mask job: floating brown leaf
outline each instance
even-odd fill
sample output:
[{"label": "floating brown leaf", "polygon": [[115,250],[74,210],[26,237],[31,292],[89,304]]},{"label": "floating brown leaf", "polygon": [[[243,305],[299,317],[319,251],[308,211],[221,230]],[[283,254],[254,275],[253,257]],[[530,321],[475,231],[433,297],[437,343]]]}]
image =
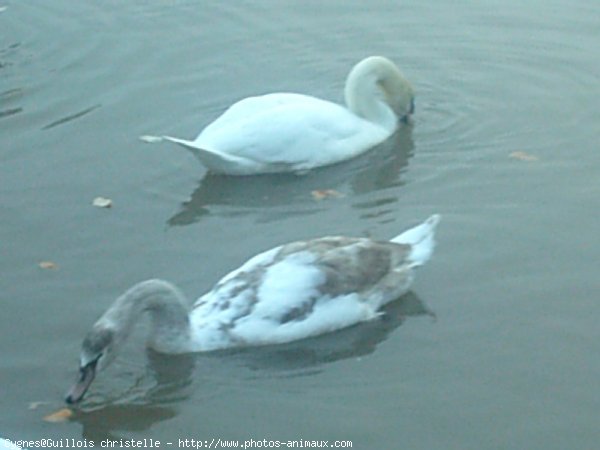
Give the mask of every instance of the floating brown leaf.
[{"label": "floating brown leaf", "polygon": [[112,200],[108,198],[101,197],[97,197],[92,201],[93,206],[101,208],[111,208],[112,206]]},{"label": "floating brown leaf", "polygon": [[73,415],[72,409],[67,408],[63,408],[56,411],[44,417],[43,420],[47,422],[57,423],[62,422],[68,421]]},{"label": "floating brown leaf", "polygon": [[314,200],[320,201],[325,199],[328,198],[338,198],[343,197],[343,194],[335,190],[331,189],[327,189],[323,190],[312,190],[311,194]]},{"label": "floating brown leaf", "polygon": [[43,269],[49,270],[53,270],[58,269],[58,265],[55,262],[51,261],[42,261],[39,263],[39,267]]},{"label": "floating brown leaf", "polygon": [[533,162],[534,161],[538,161],[539,158],[537,156],[529,154],[525,152],[521,151],[517,151],[510,153],[509,157],[523,161]]}]

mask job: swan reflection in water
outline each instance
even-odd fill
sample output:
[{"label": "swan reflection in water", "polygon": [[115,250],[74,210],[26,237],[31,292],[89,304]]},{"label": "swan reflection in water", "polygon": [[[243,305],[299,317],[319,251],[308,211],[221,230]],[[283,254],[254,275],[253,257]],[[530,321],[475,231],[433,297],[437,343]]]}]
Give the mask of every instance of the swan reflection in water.
[{"label": "swan reflection in water", "polygon": [[147,350],[147,369],[127,391],[105,395],[97,393],[86,399],[75,412],[71,420],[82,424],[82,438],[99,442],[104,439],[119,439],[129,437],[127,432],[142,432],[150,429],[154,424],[170,420],[179,414],[179,404],[192,397],[202,396],[206,398],[219,394],[234,382],[237,389],[241,383],[251,383],[256,380],[276,378],[288,379],[315,376],[326,369],[327,365],[346,359],[365,357],[373,352],[408,317],[425,316],[436,317],[412,291],[381,309],[385,313],[371,321],[324,335],[286,344],[211,352],[170,355]]},{"label": "swan reflection in water", "polygon": [[401,176],[413,154],[412,125],[400,129],[386,141],[371,151],[352,160],[328,167],[316,169],[305,174],[272,174],[243,177],[216,175],[207,172],[187,201],[182,203],[180,209],[167,222],[167,226],[185,226],[197,222],[207,215],[242,216],[251,214],[258,215],[263,222],[279,218],[282,214],[287,216],[315,214],[325,206],[316,202],[311,194],[313,191],[332,190],[346,196],[364,194],[403,184]]}]

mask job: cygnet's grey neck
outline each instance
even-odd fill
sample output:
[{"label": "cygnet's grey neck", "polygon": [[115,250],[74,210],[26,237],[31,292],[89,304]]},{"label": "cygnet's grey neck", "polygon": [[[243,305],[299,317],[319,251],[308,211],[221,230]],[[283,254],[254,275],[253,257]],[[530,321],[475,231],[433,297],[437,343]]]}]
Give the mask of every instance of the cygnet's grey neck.
[{"label": "cygnet's grey neck", "polygon": [[148,338],[148,345],[159,351],[171,353],[184,352],[188,350],[190,335],[189,306],[184,296],[174,285],[162,280],[152,279],[137,284],[120,296],[98,321],[97,325],[113,329],[120,341],[126,339],[141,314],[145,312],[149,313],[151,320],[151,328]]}]

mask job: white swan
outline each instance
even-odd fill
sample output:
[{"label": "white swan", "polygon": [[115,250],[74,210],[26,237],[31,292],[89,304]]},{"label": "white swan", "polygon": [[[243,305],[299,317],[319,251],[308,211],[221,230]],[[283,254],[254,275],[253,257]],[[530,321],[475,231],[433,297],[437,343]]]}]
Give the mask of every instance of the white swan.
[{"label": "white swan", "polygon": [[400,120],[407,121],[414,110],[414,97],[413,88],[391,61],[381,56],[371,56],[356,64],[347,77],[345,88],[345,99],[347,107],[306,95],[287,93],[275,93],[243,99],[233,105],[222,115],[204,129],[193,142],[168,136],[158,137],[144,136],[140,139],[150,142],[165,139],[181,145],[193,152],[207,168],[214,172],[233,175],[244,175],[280,172],[300,172],[352,158],[382,142],[394,133]]},{"label": "white swan", "polygon": [[422,224],[403,233],[389,241],[376,241],[365,238],[329,237],[286,244],[257,255],[219,281],[211,291],[199,298],[191,308],[181,292],[170,283],[160,280],[148,280],[135,285],[118,298],[94,325],[83,341],[78,380],[66,396],[67,403],[79,402],[91,384],[97,371],[108,365],[144,310],[150,314],[151,322],[148,344],[157,351],[168,353],[206,351],[234,347],[283,343],[336,330],[376,317],[380,308],[408,291],[414,276],[414,268],[425,263],[433,253],[435,228],[440,219],[434,215]]}]

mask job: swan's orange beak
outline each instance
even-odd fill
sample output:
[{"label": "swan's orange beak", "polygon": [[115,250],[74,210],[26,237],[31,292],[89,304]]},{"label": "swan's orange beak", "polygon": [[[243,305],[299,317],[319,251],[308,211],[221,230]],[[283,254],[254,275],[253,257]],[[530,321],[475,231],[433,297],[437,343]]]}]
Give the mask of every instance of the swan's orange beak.
[{"label": "swan's orange beak", "polygon": [[79,371],[80,372],[78,380],[76,382],[67,393],[65,399],[66,403],[71,404],[78,403],[82,399],[95,377],[97,360],[95,360],[80,368]]}]

